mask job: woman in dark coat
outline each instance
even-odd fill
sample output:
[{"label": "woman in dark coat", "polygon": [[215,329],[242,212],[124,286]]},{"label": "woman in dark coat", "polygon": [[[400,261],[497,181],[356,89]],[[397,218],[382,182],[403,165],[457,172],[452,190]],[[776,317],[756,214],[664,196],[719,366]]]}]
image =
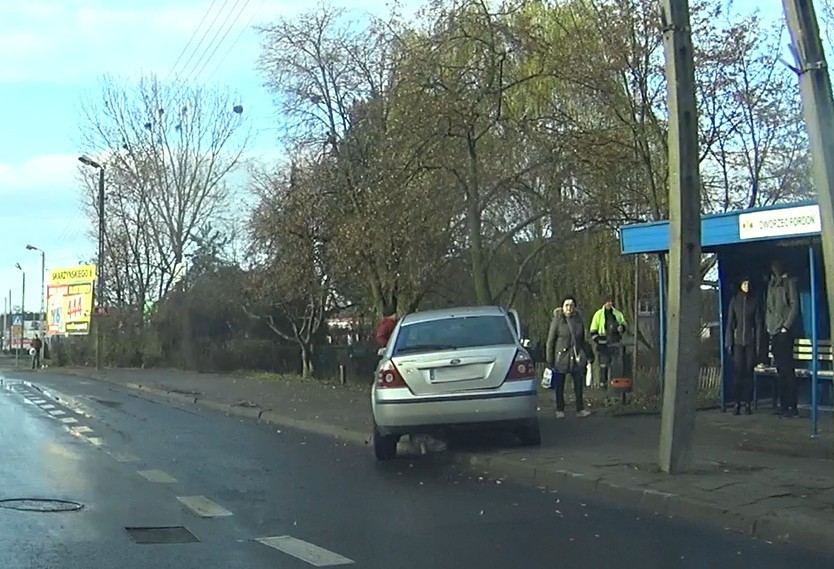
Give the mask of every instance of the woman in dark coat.
[{"label": "woman in dark coat", "polygon": [[565,403],[564,396],[566,376],[571,375],[575,397],[577,417],[587,417],[591,413],[584,408],[583,393],[587,364],[593,361],[593,354],[587,335],[588,328],[584,322],[573,297],[568,297],[562,302],[562,307],[554,310],[546,345],[546,362],[554,374],[552,379],[556,394],[557,418],[564,418]]},{"label": "woman in dark coat", "polygon": [[732,356],[734,375],[735,399],[736,403],[735,415],[739,415],[743,404],[746,414],[752,414],[751,405],[753,394],[753,369],[756,364],[763,326],[762,308],[756,296],[751,289],[751,280],[745,277],[740,282],[739,289],[730,302],[725,333],[725,347]]}]

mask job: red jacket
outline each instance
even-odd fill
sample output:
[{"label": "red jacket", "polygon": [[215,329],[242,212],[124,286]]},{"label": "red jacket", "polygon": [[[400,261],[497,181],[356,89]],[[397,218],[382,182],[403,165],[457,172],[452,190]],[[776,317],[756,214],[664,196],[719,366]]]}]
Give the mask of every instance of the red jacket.
[{"label": "red jacket", "polygon": [[393,331],[396,326],[396,320],[389,318],[384,318],[378,327],[375,333],[375,338],[380,348],[384,348],[387,344]]}]

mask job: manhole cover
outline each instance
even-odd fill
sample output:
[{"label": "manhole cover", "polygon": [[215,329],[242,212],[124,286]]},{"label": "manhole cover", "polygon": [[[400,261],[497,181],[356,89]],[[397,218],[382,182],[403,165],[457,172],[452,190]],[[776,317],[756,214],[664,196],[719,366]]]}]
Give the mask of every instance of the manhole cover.
[{"label": "manhole cover", "polygon": [[84,506],[79,503],[71,501],[50,499],[33,499],[12,499],[0,500],[0,508],[37,512],[68,512],[81,510]]},{"label": "manhole cover", "polygon": [[165,544],[192,543],[200,541],[189,530],[182,526],[171,526],[169,527],[129,527],[125,528],[128,534],[133,541],[138,544]]}]

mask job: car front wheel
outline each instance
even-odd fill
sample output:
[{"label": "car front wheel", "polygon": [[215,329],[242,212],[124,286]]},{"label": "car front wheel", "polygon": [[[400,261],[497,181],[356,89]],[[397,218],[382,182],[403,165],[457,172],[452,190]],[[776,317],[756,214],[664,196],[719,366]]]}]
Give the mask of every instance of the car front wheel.
[{"label": "car front wheel", "polygon": [[376,425],[374,425],[372,442],[375,458],[380,461],[390,460],[396,457],[397,445],[400,437],[396,435],[384,435],[380,433]]}]

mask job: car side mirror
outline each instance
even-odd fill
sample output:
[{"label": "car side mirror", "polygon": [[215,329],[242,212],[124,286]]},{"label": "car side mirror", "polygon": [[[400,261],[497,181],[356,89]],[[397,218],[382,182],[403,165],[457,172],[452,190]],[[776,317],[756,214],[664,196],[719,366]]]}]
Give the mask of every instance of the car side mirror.
[{"label": "car side mirror", "polygon": [[523,339],[521,342],[521,343],[523,347],[527,348],[531,347],[532,343],[530,339]]},{"label": "car side mirror", "polygon": [[380,357],[384,356],[386,352],[386,348],[379,348],[377,352],[377,355]]}]

